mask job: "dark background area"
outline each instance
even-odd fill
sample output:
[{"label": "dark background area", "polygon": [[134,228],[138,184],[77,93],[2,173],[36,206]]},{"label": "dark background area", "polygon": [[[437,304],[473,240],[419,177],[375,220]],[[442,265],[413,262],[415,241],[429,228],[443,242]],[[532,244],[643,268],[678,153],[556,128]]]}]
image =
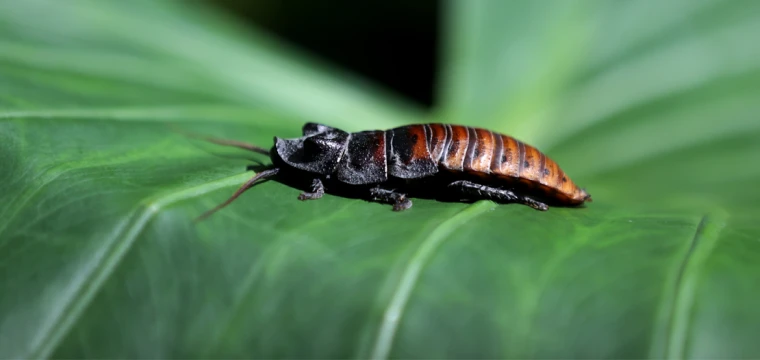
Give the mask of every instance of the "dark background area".
[{"label": "dark background area", "polygon": [[311,0],[206,0],[227,11],[234,14],[249,24],[262,28],[291,43],[335,65],[360,75],[388,89],[425,106],[431,106],[433,99],[433,88],[438,58],[439,2],[434,0],[375,0],[367,1],[345,0],[315,1]]}]

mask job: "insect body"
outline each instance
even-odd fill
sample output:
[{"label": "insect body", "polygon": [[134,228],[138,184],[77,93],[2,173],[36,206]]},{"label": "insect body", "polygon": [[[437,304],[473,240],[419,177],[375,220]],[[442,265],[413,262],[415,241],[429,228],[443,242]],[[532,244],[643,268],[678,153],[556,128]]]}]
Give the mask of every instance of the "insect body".
[{"label": "insect body", "polygon": [[578,206],[592,199],[585,190],[577,187],[555,162],[535,148],[508,136],[478,128],[444,124],[420,124],[403,126],[383,131],[377,130],[350,133],[320,124],[308,123],[303,126],[303,136],[295,139],[274,138],[275,143],[271,150],[233,141],[208,139],[216,143],[240,147],[270,156],[273,167],[259,173],[245,184],[226,202],[206,213],[204,217],[228,204],[260,179],[276,176],[308,178],[311,182],[311,191],[300,193],[299,200],[319,199],[324,194],[326,182],[332,187],[346,187],[363,194],[370,200],[392,204],[395,211],[411,208],[410,193],[426,193],[455,200],[475,200],[488,199],[502,203],[521,203],[539,210],[548,210],[548,203],[566,206]]}]

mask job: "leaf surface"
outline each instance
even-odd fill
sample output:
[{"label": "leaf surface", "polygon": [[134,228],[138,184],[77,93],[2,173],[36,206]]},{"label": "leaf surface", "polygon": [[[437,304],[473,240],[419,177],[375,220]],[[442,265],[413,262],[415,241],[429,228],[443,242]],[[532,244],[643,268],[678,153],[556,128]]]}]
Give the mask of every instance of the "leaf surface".
[{"label": "leaf surface", "polygon": [[[60,2],[29,1],[0,4],[0,295],[0,358],[307,358],[758,357],[759,314],[754,303],[760,281],[758,211],[758,111],[760,47],[748,34],[759,25],[756,3],[732,1],[612,3],[559,1],[548,7],[526,2],[476,1],[451,2],[447,10],[447,46],[438,107],[431,115],[357,78],[343,73],[206,8],[167,2],[83,2],[74,7]],[[394,214],[388,206],[328,195],[318,201],[298,202],[298,190],[277,182],[264,182],[209,219],[195,225],[191,219],[221,202],[254,174],[245,168],[263,157],[186,139],[175,128],[270,146],[274,136],[298,137],[302,123],[312,120],[352,130],[377,129],[425,120],[451,121],[503,131],[540,146],[596,199],[583,209],[553,208],[543,214],[519,205],[443,203],[418,199],[411,210]],[[43,11],[57,16],[32,22]]]}]

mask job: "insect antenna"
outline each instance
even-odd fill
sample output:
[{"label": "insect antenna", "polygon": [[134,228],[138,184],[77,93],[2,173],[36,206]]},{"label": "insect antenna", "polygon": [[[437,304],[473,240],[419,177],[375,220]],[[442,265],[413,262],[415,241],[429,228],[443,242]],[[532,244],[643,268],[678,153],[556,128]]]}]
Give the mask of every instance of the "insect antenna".
[{"label": "insect antenna", "polygon": [[188,137],[207,141],[219,145],[235,147],[269,156],[271,152],[267,149],[249,143],[238,141],[233,140],[210,137],[208,137],[193,133],[180,129],[175,126],[170,126],[174,131],[184,135]]},{"label": "insect antenna", "polygon": [[232,140],[223,139],[208,137],[200,137],[200,139],[205,140],[209,142],[214,143],[219,145],[236,147],[247,150],[259,153],[265,155],[270,155],[270,153],[267,149],[260,147],[248,143]]},{"label": "insect antenna", "polygon": [[228,205],[232,202],[244,192],[255,185],[258,180],[266,179],[275,176],[279,172],[279,168],[268,169],[257,174],[239,188],[228,200],[203,214],[195,219],[194,222],[198,222],[205,219],[217,211]]}]

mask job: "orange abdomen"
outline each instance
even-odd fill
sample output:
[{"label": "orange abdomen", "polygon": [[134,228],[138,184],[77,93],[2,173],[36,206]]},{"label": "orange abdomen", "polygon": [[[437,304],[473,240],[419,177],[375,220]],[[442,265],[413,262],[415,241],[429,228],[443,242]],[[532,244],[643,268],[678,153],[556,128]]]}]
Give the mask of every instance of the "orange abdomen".
[{"label": "orange abdomen", "polygon": [[424,124],[425,130],[427,147],[433,160],[437,162],[440,168],[456,172],[464,172],[483,177],[489,177],[492,181],[508,186],[518,185],[565,204],[574,205],[590,200],[588,193],[576,186],[573,182],[555,162],[540,151],[509,136],[478,128],[445,124]]}]

